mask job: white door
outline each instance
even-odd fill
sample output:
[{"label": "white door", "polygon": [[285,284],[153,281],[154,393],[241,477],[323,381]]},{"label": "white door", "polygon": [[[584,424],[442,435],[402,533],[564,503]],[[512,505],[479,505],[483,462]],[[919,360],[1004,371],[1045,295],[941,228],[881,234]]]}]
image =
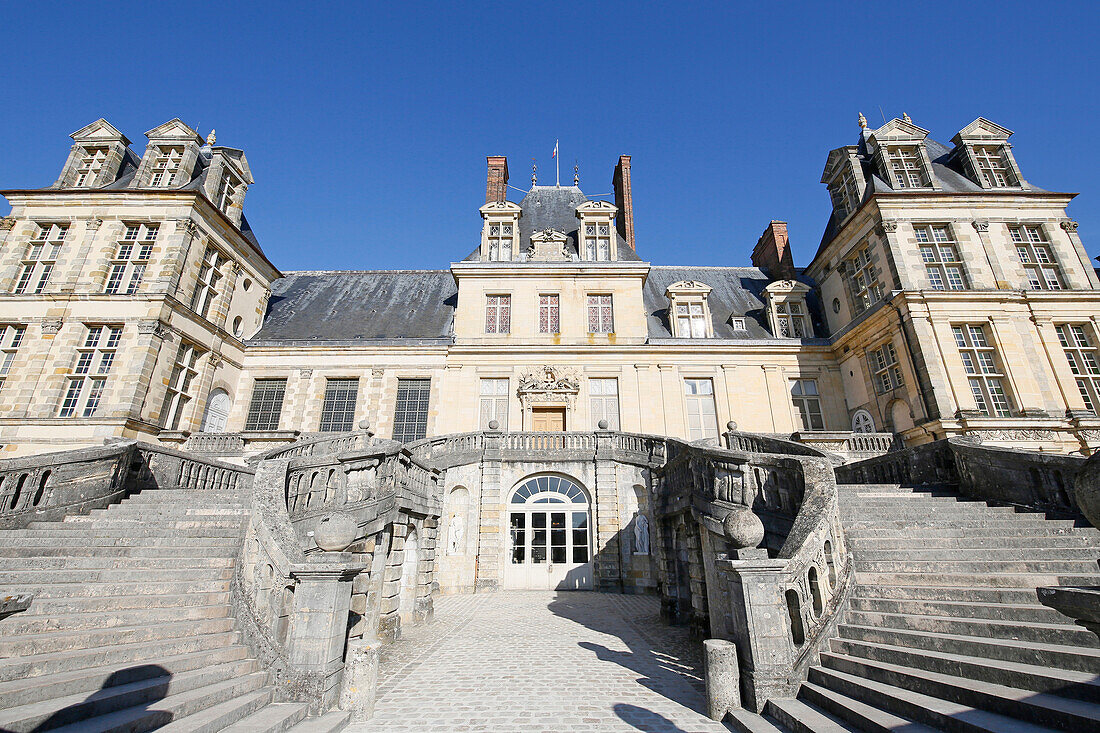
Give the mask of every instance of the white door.
[{"label": "white door", "polygon": [[590,505],[585,491],[572,480],[556,476],[538,476],[525,480],[512,494],[509,501],[509,540],[506,560],[505,587],[512,589],[589,589],[593,587],[593,574]]}]

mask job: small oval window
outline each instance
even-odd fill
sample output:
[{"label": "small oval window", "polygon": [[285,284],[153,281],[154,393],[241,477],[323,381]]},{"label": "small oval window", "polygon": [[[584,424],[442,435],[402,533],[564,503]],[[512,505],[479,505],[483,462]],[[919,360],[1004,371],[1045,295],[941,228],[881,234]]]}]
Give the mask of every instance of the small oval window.
[{"label": "small oval window", "polygon": [[234,317],[232,324],[233,334],[239,338],[243,335],[243,320],[241,316]]},{"label": "small oval window", "polygon": [[832,308],[835,313],[839,313],[841,304],[839,298],[834,298],[832,301]]},{"label": "small oval window", "polygon": [[242,283],[242,287],[245,292],[249,291],[252,286],[252,282],[250,278],[245,278]]}]

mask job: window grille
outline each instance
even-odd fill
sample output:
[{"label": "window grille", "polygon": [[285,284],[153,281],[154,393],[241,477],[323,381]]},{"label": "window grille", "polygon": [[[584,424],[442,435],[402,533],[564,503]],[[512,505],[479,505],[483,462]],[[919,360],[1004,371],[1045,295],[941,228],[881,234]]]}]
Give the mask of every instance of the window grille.
[{"label": "window grille", "polygon": [[978,411],[984,415],[1006,417],[1010,415],[1010,403],[1004,385],[1004,374],[1000,367],[996,349],[989,343],[984,325],[965,324],[953,326],[953,333]]},{"label": "window grille", "polygon": [[278,430],[287,381],[286,379],[257,379],[254,384],[251,400],[244,430],[256,430],[269,431]]},{"label": "window grille", "polygon": [[90,148],[85,151],[85,155],[78,168],[77,175],[74,184],[77,187],[95,186],[98,177],[103,169],[107,159],[107,148]]},{"label": "window grille", "polygon": [[585,258],[590,261],[610,261],[611,248],[610,241],[610,224],[605,222],[585,223]]},{"label": "window grille", "polygon": [[803,305],[797,301],[787,301],[775,303],[779,336],[786,338],[801,338],[805,337],[810,333],[806,323]]},{"label": "window grille", "polygon": [[559,296],[556,294],[545,294],[539,296],[539,332],[544,333],[553,334],[560,333],[559,302]]},{"label": "window grille", "polygon": [[870,352],[872,369],[874,376],[875,385],[877,393],[884,393],[900,387],[904,384],[897,353],[893,344],[889,342]]},{"label": "window grille", "polygon": [[593,333],[612,333],[614,329],[612,299],[612,295],[588,295],[587,299],[588,317],[588,332]]},{"label": "window grille", "polygon": [[326,379],[326,387],[319,430],[323,432],[346,432],[354,429],[354,420],[359,380],[355,378]]},{"label": "window grille", "polygon": [[211,304],[217,295],[217,287],[222,275],[220,271],[225,264],[226,260],[215,248],[208,248],[201,263],[196,286],[192,299],[191,309],[201,317],[207,318]]},{"label": "window grille", "polygon": [[888,148],[888,158],[890,162],[890,170],[893,176],[896,188],[919,188],[927,185],[922,169],[918,148],[914,146],[897,146]]},{"label": "window grille", "polygon": [[25,334],[25,325],[2,325],[0,329],[0,389],[2,389],[9,373]]},{"label": "window grille", "polygon": [[171,185],[180,167],[183,152],[182,148],[172,147],[161,149],[152,167],[152,173],[149,186],[154,187],[166,187]]},{"label": "window grille", "polygon": [[426,438],[430,390],[430,378],[411,378],[409,379],[399,379],[394,421],[393,440],[405,443]]},{"label": "window grille", "polygon": [[497,334],[506,334],[510,332],[510,295],[488,295],[486,303],[486,333]]},{"label": "window grille", "polygon": [[76,362],[71,372],[59,412],[59,417],[72,417],[78,414],[83,417],[91,417],[96,413],[121,339],[122,326],[112,326],[96,325],[86,327],[85,339],[77,350]]},{"label": "window grille", "polygon": [[858,312],[862,312],[883,298],[884,290],[882,284],[878,282],[874,266],[869,253],[869,247],[863,246],[849,262],[851,273],[849,284]]},{"label": "window grille", "polygon": [[706,338],[707,334],[706,314],[703,302],[690,302],[686,303],[675,303],[676,336],[682,338]]},{"label": "window grille", "polygon": [[979,175],[987,186],[996,188],[1016,185],[1009,170],[1002,147],[996,146],[974,146],[973,152]]},{"label": "window grille", "polygon": [[488,248],[490,261],[509,261],[513,260],[514,244],[514,224],[502,223],[489,223]]}]

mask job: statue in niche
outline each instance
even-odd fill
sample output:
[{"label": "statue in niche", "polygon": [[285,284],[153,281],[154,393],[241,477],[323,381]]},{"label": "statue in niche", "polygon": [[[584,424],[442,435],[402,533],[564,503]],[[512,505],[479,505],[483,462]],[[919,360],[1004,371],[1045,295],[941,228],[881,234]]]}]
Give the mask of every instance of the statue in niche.
[{"label": "statue in niche", "polygon": [[639,555],[650,555],[649,523],[648,520],[643,514],[637,514],[635,519],[634,530],[634,554]]},{"label": "statue in niche", "polygon": [[464,550],[463,546],[464,540],[464,517],[460,514],[456,514],[451,517],[449,529],[449,554],[454,555],[463,554]]}]

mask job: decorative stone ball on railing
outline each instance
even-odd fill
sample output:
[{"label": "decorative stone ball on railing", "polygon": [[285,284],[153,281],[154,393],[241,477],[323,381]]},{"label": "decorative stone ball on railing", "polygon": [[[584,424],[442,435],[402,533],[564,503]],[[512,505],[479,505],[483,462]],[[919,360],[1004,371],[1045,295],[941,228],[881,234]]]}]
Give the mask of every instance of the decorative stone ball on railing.
[{"label": "decorative stone ball on railing", "polygon": [[734,420],[727,421],[727,430],[730,432],[735,432],[737,429],[737,424]]},{"label": "decorative stone ball on railing", "polygon": [[731,544],[737,549],[757,548],[764,539],[764,527],[759,517],[750,508],[742,506],[734,509],[723,519],[722,524],[724,534]]},{"label": "decorative stone ball on railing", "polygon": [[314,532],[314,539],[318,547],[325,551],[332,552],[339,552],[344,550],[358,538],[358,523],[352,518],[343,514],[332,513],[324,516],[320,519]]},{"label": "decorative stone ball on railing", "polygon": [[489,420],[488,427],[491,430],[498,430],[500,426],[499,421],[495,420]]},{"label": "decorative stone ball on railing", "polygon": [[363,431],[368,433],[369,435],[373,436],[374,432],[370,430],[371,424],[368,419],[363,419],[358,423],[358,427]]},{"label": "decorative stone ball on railing", "polygon": [[1090,457],[1076,476],[1074,488],[1077,506],[1089,522],[1096,528],[1100,528],[1100,451]]},{"label": "decorative stone ball on railing", "polygon": [[609,426],[608,420],[600,420],[598,423],[598,430],[607,430]]}]

